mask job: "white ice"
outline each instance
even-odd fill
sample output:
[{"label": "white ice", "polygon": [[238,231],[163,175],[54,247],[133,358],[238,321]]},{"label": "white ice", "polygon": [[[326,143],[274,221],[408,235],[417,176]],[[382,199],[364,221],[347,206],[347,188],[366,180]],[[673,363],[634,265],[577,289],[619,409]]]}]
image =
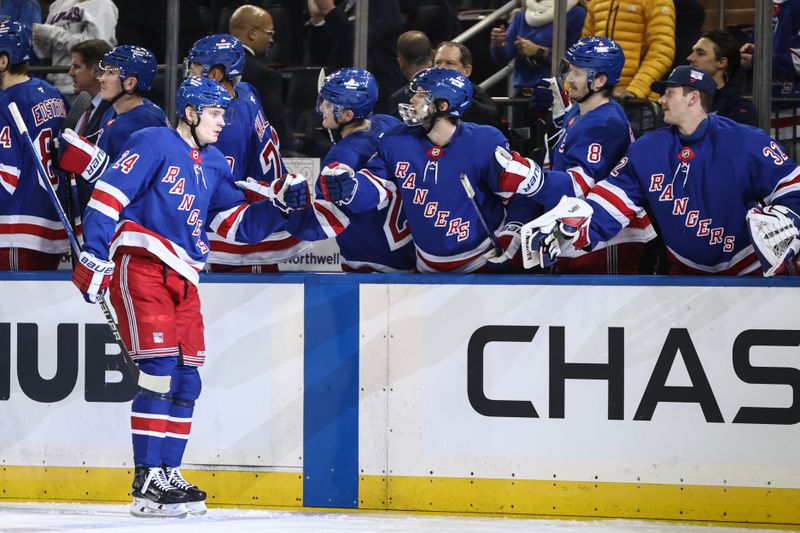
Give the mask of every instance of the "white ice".
[{"label": "white ice", "polygon": [[448,533],[498,533],[515,532],[538,533],[725,533],[742,532],[753,533],[754,529],[624,520],[559,520],[450,516],[413,515],[391,512],[331,512],[210,509],[206,516],[180,519],[138,518],[130,516],[127,506],[117,505],[77,504],[0,503],[0,533],[60,532],[167,533],[222,533],[241,532],[296,533],[300,532],[327,533],[357,532]]}]

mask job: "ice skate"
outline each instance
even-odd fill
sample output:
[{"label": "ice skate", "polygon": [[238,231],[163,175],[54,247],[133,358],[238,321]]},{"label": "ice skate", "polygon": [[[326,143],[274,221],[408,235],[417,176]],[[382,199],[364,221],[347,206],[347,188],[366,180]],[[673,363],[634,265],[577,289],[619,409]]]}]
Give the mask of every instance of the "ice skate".
[{"label": "ice skate", "polygon": [[178,467],[174,468],[164,466],[163,468],[170,485],[186,493],[188,498],[185,504],[190,514],[195,515],[204,515],[208,511],[205,503],[206,497],[206,492],[185,480],[182,475]]},{"label": "ice skate", "polygon": [[186,505],[190,498],[188,494],[170,484],[162,468],[158,467],[136,467],[134,479],[131,492],[133,499],[130,510],[131,514],[138,517],[155,517],[182,518],[186,516],[188,511]]}]

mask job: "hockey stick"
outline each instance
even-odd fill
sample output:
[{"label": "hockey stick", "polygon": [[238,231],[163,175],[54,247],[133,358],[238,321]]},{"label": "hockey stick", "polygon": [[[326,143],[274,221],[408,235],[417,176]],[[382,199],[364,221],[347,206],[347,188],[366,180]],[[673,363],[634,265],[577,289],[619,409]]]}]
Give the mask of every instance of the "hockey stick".
[{"label": "hockey stick", "polygon": [[[61,133],[67,129],[74,129],[81,117],[86,111],[91,103],[91,97],[86,91],[82,91],[75,99],[69,112],[62,123]],[[73,185],[74,174],[70,173],[66,173],[65,185],[66,203],[65,210],[73,231],[75,231],[75,220],[81,215],[72,213],[74,199],[78,198],[77,187]],[[71,261],[73,270],[78,259],[74,254],[71,254]]]},{"label": "hockey stick", "polygon": [[487,233],[496,253],[498,257],[502,256],[504,252],[500,243],[493,231],[491,231],[482,212],[475,199],[475,192],[466,174],[462,173],[460,176],[461,183],[477,214],[480,222]]},{"label": "hockey stick", "polygon": [[[11,102],[8,106],[21,137],[25,139],[25,143],[30,153],[31,158],[35,163],[39,178],[46,184],[44,188],[60,220],[64,227],[74,254],[79,256],[81,252],[80,246],[76,239],[65,213],[57,197],[56,192],[35,149],[26,126],[15,103]],[[141,372],[138,366],[131,357],[120,335],[117,324],[103,295],[98,295],[99,303],[107,323],[120,349],[130,374],[141,388],[163,394],[170,391],[170,376],[157,376]]]}]

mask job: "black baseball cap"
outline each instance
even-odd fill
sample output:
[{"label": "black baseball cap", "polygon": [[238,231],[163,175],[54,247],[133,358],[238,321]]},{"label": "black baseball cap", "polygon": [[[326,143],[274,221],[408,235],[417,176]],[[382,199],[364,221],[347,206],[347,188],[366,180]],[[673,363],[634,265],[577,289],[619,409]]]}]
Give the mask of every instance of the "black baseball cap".
[{"label": "black baseball cap", "polygon": [[706,71],[692,67],[684,64],[684,66],[679,66],[672,70],[667,80],[658,81],[651,83],[651,90],[663,95],[667,87],[684,86],[703,91],[713,96],[716,91],[716,83],[712,76]]}]

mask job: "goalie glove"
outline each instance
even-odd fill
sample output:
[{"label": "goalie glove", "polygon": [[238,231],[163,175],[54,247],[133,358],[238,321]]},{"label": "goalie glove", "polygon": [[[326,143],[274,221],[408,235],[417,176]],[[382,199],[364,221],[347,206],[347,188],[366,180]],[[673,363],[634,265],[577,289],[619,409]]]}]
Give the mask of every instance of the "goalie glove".
[{"label": "goalie glove", "polygon": [[564,196],[555,207],[522,227],[521,232],[521,243],[523,263],[524,268],[528,269],[539,265],[544,268],[553,265],[566,247],[571,246],[581,249],[590,245],[589,227],[593,210],[590,204],[581,199]]},{"label": "goalie glove", "polygon": [[93,183],[102,175],[109,163],[109,158],[104,151],[68,128],[57,138],[55,145],[58,150],[58,165],[62,169],[79,175],[89,183]]},{"label": "goalie glove", "polygon": [[753,208],[748,211],[746,219],[751,240],[764,272],[764,277],[769,277],[781,271],[784,265],[797,255],[800,250],[799,227],[800,229],[800,217],[790,209],[781,205],[767,205],[763,209]]},{"label": "goalie glove", "polygon": [[337,162],[333,162],[326,166],[322,171],[316,185],[317,194],[324,199],[337,205],[348,205],[354,196],[358,186],[358,182],[355,177],[355,171],[349,166],[345,164]]},{"label": "goalie glove", "polygon": [[501,192],[508,196],[515,194],[527,196],[533,196],[540,190],[543,180],[543,173],[541,167],[531,159],[525,158],[515,151],[509,152],[502,146],[497,146],[495,150],[495,157],[502,170],[499,176],[499,187]]},{"label": "goalie glove", "polygon": [[72,281],[79,289],[88,303],[97,303],[110,285],[115,265],[113,261],[107,261],[99,259],[89,252],[83,251],[80,255],[72,274]]}]

